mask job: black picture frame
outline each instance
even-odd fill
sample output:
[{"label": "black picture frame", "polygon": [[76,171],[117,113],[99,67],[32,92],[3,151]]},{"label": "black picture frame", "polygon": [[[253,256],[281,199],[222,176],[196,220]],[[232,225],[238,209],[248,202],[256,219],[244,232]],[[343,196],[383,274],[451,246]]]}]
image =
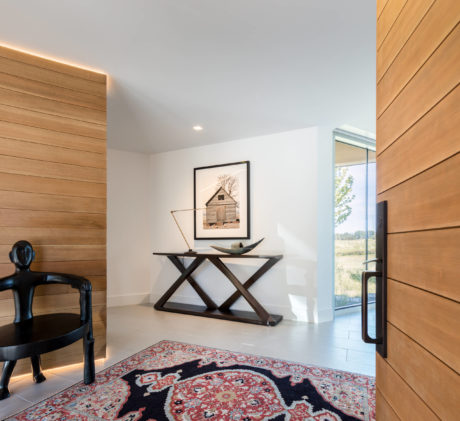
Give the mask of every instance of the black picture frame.
[{"label": "black picture frame", "polygon": [[[249,239],[251,235],[251,223],[250,219],[251,215],[250,208],[250,161],[239,161],[228,163],[194,168],[194,201],[193,208],[197,209],[200,204],[197,201],[197,173],[201,171],[211,170],[222,167],[222,168],[227,167],[241,165],[245,165],[246,169],[246,177],[244,177],[246,194],[244,195],[245,201],[246,199],[245,226],[244,235],[235,235],[231,233],[231,230],[228,230],[228,235],[214,236],[205,236],[197,234],[197,210],[193,211],[194,219],[194,240],[214,240],[237,239]],[[219,229],[219,234],[225,234],[226,229]]]}]

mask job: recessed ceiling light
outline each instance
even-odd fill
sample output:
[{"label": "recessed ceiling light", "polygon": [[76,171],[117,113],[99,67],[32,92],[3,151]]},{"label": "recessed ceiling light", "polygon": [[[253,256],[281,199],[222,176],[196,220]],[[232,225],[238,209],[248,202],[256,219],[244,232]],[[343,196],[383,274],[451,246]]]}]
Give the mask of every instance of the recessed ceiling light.
[{"label": "recessed ceiling light", "polygon": [[198,131],[202,131],[203,129],[203,127],[199,125],[195,125],[194,127],[193,125],[193,130]]}]

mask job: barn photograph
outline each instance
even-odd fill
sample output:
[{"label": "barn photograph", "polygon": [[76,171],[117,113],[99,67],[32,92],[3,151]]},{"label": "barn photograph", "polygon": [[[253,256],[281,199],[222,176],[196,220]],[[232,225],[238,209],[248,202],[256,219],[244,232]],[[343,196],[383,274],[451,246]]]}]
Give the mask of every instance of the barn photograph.
[{"label": "barn photograph", "polygon": [[249,238],[249,161],[238,162],[194,168],[194,184],[195,234],[195,239],[214,238],[237,238]]},{"label": "barn photograph", "polygon": [[229,228],[239,228],[239,217],[238,202],[226,191],[224,187],[220,186],[206,204],[206,207],[204,215],[204,219],[205,229],[208,229],[214,226],[219,227],[227,226]]}]

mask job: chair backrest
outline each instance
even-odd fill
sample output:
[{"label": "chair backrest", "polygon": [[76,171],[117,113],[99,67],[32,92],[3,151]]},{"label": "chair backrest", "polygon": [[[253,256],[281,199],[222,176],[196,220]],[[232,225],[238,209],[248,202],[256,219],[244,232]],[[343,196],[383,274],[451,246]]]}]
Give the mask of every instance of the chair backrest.
[{"label": "chair backrest", "polygon": [[38,285],[61,284],[66,284],[80,291],[80,307],[82,320],[89,320],[91,317],[91,285],[90,281],[80,276],[60,273],[31,271],[30,266],[35,257],[35,252],[31,244],[28,241],[22,240],[14,244],[9,254],[10,260],[15,264],[16,268],[15,273],[9,276],[0,279],[0,291],[11,289],[14,295],[15,309],[15,324],[33,318],[32,309],[32,303],[35,289]]},{"label": "chair backrest", "polygon": [[46,282],[46,274],[39,272],[30,271],[30,266],[35,257],[35,252],[31,244],[28,241],[22,240],[14,244],[9,254],[11,262],[15,264],[15,273],[0,280],[0,290],[6,290],[11,289],[14,295],[15,311],[15,322],[18,323],[32,318],[32,304],[35,287]]}]

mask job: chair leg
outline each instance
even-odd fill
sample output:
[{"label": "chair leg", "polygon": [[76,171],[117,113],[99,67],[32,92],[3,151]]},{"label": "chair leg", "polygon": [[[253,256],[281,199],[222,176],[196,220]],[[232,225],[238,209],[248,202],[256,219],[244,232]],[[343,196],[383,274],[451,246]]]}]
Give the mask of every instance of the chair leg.
[{"label": "chair leg", "polygon": [[84,336],[83,344],[84,352],[84,383],[89,384],[93,383],[95,379],[95,373],[94,350],[94,339],[91,331]]},{"label": "chair leg", "polygon": [[41,371],[40,364],[40,355],[33,355],[35,356],[31,356],[31,360],[33,372],[33,378],[36,383],[40,383],[46,380],[46,378]]},{"label": "chair leg", "polygon": [[8,389],[8,385],[15,366],[16,364],[16,360],[11,360],[13,361],[5,361],[3,365],[3,369],[1,378],[0,383],[0,400],[2,400],[10,396],[9,390]]}]

